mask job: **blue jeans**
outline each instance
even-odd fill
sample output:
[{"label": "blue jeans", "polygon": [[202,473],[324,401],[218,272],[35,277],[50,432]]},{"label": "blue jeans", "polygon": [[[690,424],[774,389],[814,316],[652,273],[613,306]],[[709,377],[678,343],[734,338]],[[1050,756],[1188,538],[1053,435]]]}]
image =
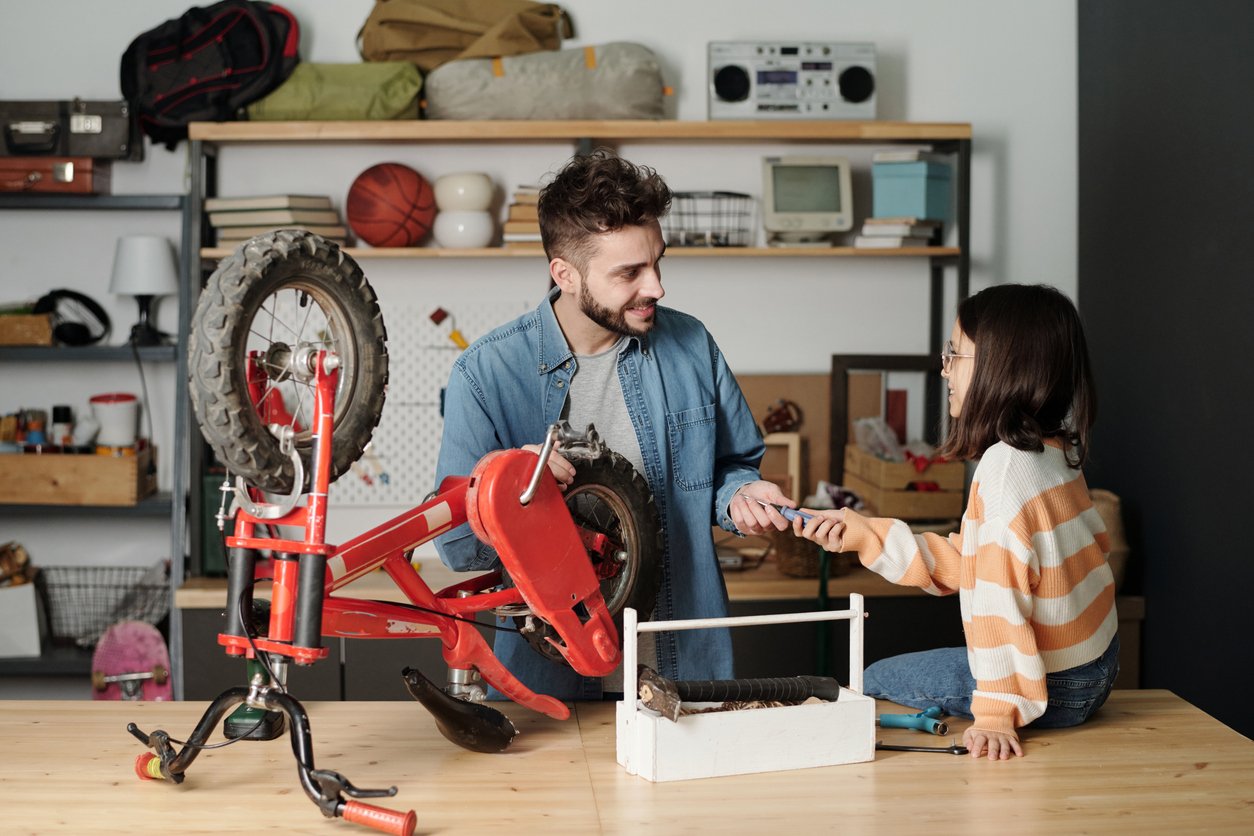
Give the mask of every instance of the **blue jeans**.
[{"label": "blue jeans", "polygon": [[[922,710],[938,705],[946,715],[971,719],[971,702],[976,683],[969,667],[966,647],[959,647],[903,654],[874,663],[866,669],[864,676],[865,695]],[[1046,675],[1048,703],[1045,713],[1029,725],[1030,728],[1061,728],[1083,724],[1106,701],[1118,672],[1119,639],[1115,636],[1101,657],[1080,666]]]}]

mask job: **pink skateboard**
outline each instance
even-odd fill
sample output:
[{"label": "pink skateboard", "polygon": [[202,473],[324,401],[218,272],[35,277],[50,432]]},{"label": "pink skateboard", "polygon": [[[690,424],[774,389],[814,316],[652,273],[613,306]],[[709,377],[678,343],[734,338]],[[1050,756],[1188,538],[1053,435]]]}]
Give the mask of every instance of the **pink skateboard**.
[{"label": "pink skateboard", "polygon": [[168,650],[159,631],[150,624],[134,620],[120,622],[107,629],[100,639],[93,654],[92,665],[93,700],[133,700],[166,701],[172,699]]}]

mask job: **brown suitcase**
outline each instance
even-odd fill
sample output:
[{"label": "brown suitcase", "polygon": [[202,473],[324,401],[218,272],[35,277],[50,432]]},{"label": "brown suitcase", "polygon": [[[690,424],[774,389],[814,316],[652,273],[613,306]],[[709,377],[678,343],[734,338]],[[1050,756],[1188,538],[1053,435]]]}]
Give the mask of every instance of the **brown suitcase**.
[{"label": "brown suitcase", "polygon": [[111,168],[110,161],[79,157],[0,157],[0,192],[8,193],[109,194]]}]

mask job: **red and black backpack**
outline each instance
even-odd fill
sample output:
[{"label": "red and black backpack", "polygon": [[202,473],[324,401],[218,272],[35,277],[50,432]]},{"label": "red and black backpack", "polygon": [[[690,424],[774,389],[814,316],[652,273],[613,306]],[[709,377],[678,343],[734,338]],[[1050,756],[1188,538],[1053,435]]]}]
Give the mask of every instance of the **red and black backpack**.
[{"label": "red and black backpack", "polygon": [[171,149],[187,135],[187,123],[194,121],[224,121],[236,118],[242,108],[280,86],[299,62],[299,23],[287,9],[272,3],[253,0],[225,0],[206,7],[196,7],[134,38],[121,59],[121,93],[131,103],[143,132]]}]

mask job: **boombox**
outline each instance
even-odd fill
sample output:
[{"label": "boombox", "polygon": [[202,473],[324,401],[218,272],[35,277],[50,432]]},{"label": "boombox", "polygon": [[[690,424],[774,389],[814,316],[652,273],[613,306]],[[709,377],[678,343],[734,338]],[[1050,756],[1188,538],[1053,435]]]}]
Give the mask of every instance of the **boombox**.
[{"label": "boombox", "polygon": [[875,82],[875,45],[867,43],[784,42],[709,42],[708,47],[709,119],[874,119],[876,115]]}]

